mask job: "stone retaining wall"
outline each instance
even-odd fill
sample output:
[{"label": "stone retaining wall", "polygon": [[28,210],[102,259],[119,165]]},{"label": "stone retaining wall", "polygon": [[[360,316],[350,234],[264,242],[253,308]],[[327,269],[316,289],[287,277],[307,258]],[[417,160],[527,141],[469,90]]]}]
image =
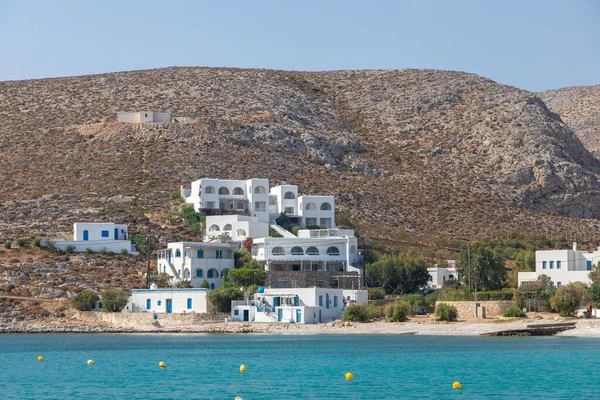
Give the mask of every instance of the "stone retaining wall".
[{"label": "stone retaining wall", "polygon": [[485,307],[486,316],[501,316],[506,309],[514,305],[513,300],[499,300],[497,301],[437,301],[436,306],[439,304],[446,304],[454,306],[457,310],[459,319],[474,318],[476,317],[476,307],[477,303],[480,307]]},{"label": "stone retaining wall", "polygon": [[150,312],[138,313],[133,313],[123,312],[119,313],[97,312],[89,312],[77,312],[74,318],[84,321],[88,324],[95,325],[105,324],[107,325],[133,328],[142,325],[154,324],[157,322],[163,327],[179,325],[212,322],[224,322],[229,313],[192,313],[180,314],[156,313],[158,319],[154,319],[154,313]]}]

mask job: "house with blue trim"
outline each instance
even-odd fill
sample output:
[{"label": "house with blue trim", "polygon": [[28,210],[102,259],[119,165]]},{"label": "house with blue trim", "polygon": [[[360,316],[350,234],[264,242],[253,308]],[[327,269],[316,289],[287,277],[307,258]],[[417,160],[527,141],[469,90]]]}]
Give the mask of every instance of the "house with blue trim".
[{"label": "house with blue trim", "polygon": [[64,251],[69,245],[76,252],[85,252],[89,249],[94,252],[106,251],[105,252],[121,253],[125,250],[129,254],[139,254],[136,248],[129,239],[128,234],[128,228],[127,224],[78,222],[74,224],[74,229],[73,240],[58,240],[54,241],[55,247]]},{"label": "house with blue trim", "polygon": [[149,289],[133,289],[126,311],[133,312],[173,313],[205,313],[213,311],[207,297],[208,290],[201,288],[188,288],[184,289],[170,288],[153,288]]}]

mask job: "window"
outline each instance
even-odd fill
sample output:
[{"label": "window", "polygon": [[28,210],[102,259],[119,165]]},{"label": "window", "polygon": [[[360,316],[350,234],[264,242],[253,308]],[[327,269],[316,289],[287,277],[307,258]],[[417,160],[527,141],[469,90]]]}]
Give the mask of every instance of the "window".
[{"label": "window", "polygon": [[266,193],[266,190],[264,186],[256,186],[254,192],[256,194],[262,194]]},{"label": "window", "polygon": [[556,261],[556,269],[560,269],[561,267],[561,261]]},{"label": "window", "polygon": [[158,306],[162,305],[161,304],[161,300],[158,300],[157,303]]},{"label": "window", "polygon": [[338,298],[337,296],[333,296],[333,305],[334,309],[336,307],[338,307]]},{"label": "window", "polygon": [[244,190],[242,188],[238,187],[237,187],[233,189],[233,195],[244,195]]},{"label": "window", "polygon": [[229,269],[223,269],[221,272],[221,278],[226,278],[226,277],[228,273]]},{"label": "window", "polygon": [[330,203],[326,202],[325,202],[321,204],[320,209],[323,210],[331,210],[332,208]]},{"label": "window", "polygon": [[291,266],[291,270],[294,271],[300,271],[301,269],[301,265],[295,264]]},{"label": "window", "polygon": [[230,193],[229,189],[225,187],[220,187],[222,188],[219,188],[218,194],[221,195],[229,195]]},{"label": "window", "polygon": [[546,261],[542,261],[542,268],[545,269],[546,269],[547,262]]},{"label": "window", "polygon": [[184,257],[187,257],[187,251],[184,251]]},{"label": "window", "polygon": [[102,309],[103,307],[102,302],[99,302],[98,305],[98,309]]},{"label": "window", "polygon": [[181,257],[181,253],[180,249],[176,249],[175,256],[176,258]]},{"label": "window", "polygon": [[220,231],[220,229],[218,225],[214,224],[209,227],[209,231]]},{"label": "window", "polygon": [[316,210],[316,206],[315,203],[310,202],[305,205],[305,210]]},{"label": "window", "polygon": [[231,231],[232,229],[232,225],[230,224],[226,224],[223,228],[224,231]]},{"label": "window", "polygon": [[306,252],[307,255],[319,255],[319,250],[314,246],[309,246]]},{"label": "window", "polygon": [[192,300],[193,299],[189,298],[187,300],[187,309],[192,309]]},{"label": "window", "polygon": [[331,228],[331,218],[321,218],[320,221],[320,226],[329,228],[330,226]]},{"label": "window", "polygon": [[211,202],[206,202],[206,208],[208,208],[212,209],[216,208],[215,206],[215,202],[213,201],[209,201]]},{"label": "window", "polygon": [[215,284],[213,283],[210,284],[210,289],[213,290],[215,289]]},{"label": "window", "polygon": [[322,307],[323,305],[323,297],[321,294],[319,297],[319,306]]},{"label": "window", "polygon": [[561,282],[557,282],[557,287],[558,289],[561,285]]},{"label": "window", "polygon": [[339,256],[340,254],[340,252],[338,248],[334,246],[332,246],[327,249],[327,254],[330,256]]},{"label": "window", "polygon": [[204,251],[202,250],[197,250],[197,258],[200,259],[204,258]]},{"label": "window", "polygon": [[284,212],[286,214],[294,214],[294,208],[292,207],[285,207]]},{"label": "window", "polygon": [[149,114],[145,113],[145,117],[148,117],[148,115]]},{"label": "window", "polygon": [[285,282],[286,284],[285,280],[278,280],[278,288],[284,288],[286,287]]},{"label": "window", "polygon": [[316,282],[316,286],[322,288],[326,287],[326,284],[324,280],[317,280]]},{"label": "window", "polygon": [[284,199],[295,199],[295,197],[296,197],[294,193],[290,191],[289,191],[284,194]]},{"label": "window", "polygon": [[259,201],[255,202],[255,211],[259,212],[263,212],[266,211],[266,202],[262,201]]},{"label": "window", "polygon": [[243,229],[238,229],[235,234],[237,236],[247,236],[247,234],[245,230]]},{"label": "window", "polygon": [[196,277],[200,277],[200,279],[203,275],[203,271],[202,269],[198,269],[197,271],[196,269]]},{"label": "window", "polygon": [[292,280],[291,284],[292,288],[297,288],[299,287],[299,283],[298,280]]},{"label": "window", "polygon": [[298,246],[296,246],[291,249],[291,254],[294,255],[304,255],[304,252],[302,248]]},{"label": "window", "polygon": [[215,192],[215,188],[212,186],[208,186],[204,189],[204,193],[207,194],[214,194]]},{"label": "window", "polygon": [[277,256],[283,256],[285,255],[285,251],[282,247],[278,246],[272,249],[272,255]]},{"label": "window", "polygon": [[553,269],[554,267],[554,261],[550,261],[549,264],[549,269]]},{"label": "window", "polygon": [[305,221],[305,225],[308,226],[317,226],[317,218],[306,218]]},{"label": "window", "polygon": [[107,230],[102,230],[101,233],[101,237],[106,238],[110,237],[109,236],[109,231]]},{"label": "window", "polygon": [[209,269],[207,274],[207,278],[213,278],[214,269],[213,271],[213,269]]},{"label": "window", "polygon": [[592,262],[591,260],[587,260],[586,263],[586,269],[589,271],[593,270],[592,269]]},{"label": "window", "polygon": [[216,253],[216,259],[222,259],[222,250],[217,250]]}]

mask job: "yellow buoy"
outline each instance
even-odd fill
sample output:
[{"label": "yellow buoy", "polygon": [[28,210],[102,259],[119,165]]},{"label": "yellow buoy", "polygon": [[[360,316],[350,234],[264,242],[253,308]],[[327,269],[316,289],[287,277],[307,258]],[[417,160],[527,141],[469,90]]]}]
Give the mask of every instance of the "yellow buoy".
[{"label": "yellow buoy", "polygon": [[37,361],[44,361],[44,357],[40,355],[37,359],[39,360]]},{"label": "yellow buoy", "polygon": [[354,375],[350,372],[347,372],[345,375],[346,380],[352,380],[354,379]]},{"label": "yellow buoy", "polygon": [[239,369],[241,373],[242,372],[243,373],[247,371],[247,369],[245,365],[243,364],[241,364]]},{"label": "yellow buoy", "polygon": [[166,363],[162,361],[159,362],[159,366],[160,368],[164,368],[166,367]]},{"label": "yellow buoy", "polygon": [[243,400],[243,398],[239,396],[237,396],[236,395],[235,400]]},{"label": "yellow buoy", "polygon": [[452,386],[454,390],[455,389],[461,389],[462,387],[461,383],[457,381],[455,382],[454,382]]},{"label": "yellow buoy", "polygon": [[94,361],[90,359],[90,360],[87,361],[88,366],[89,365],[92,365],[96,363]]}]

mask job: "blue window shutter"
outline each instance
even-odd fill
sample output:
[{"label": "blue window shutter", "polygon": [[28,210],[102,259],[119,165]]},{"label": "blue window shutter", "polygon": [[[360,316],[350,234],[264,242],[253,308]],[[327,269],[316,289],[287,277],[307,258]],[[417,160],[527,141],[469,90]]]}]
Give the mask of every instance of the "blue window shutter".
[{"label": "blue window shutter", "polygon": [[192,309],[192,300],[193,299],[189,298],[187,300],[187,307],[188,309]]},{"label": "blue window shutter", "polygon": [[198,250],[197,253],[197,258],[200,259],[204,258],[204,254],[203,250]]},{"label": "blue window shutter", "polygon": [[151,299],[147,299],[146,304],[146,309],[151,309]]},{"label": "blue window shutter", "polygon": [[109,236],[109,231],[107,230],[102,230],[101,233],[101,237],[106,238],[110,237]]}]

